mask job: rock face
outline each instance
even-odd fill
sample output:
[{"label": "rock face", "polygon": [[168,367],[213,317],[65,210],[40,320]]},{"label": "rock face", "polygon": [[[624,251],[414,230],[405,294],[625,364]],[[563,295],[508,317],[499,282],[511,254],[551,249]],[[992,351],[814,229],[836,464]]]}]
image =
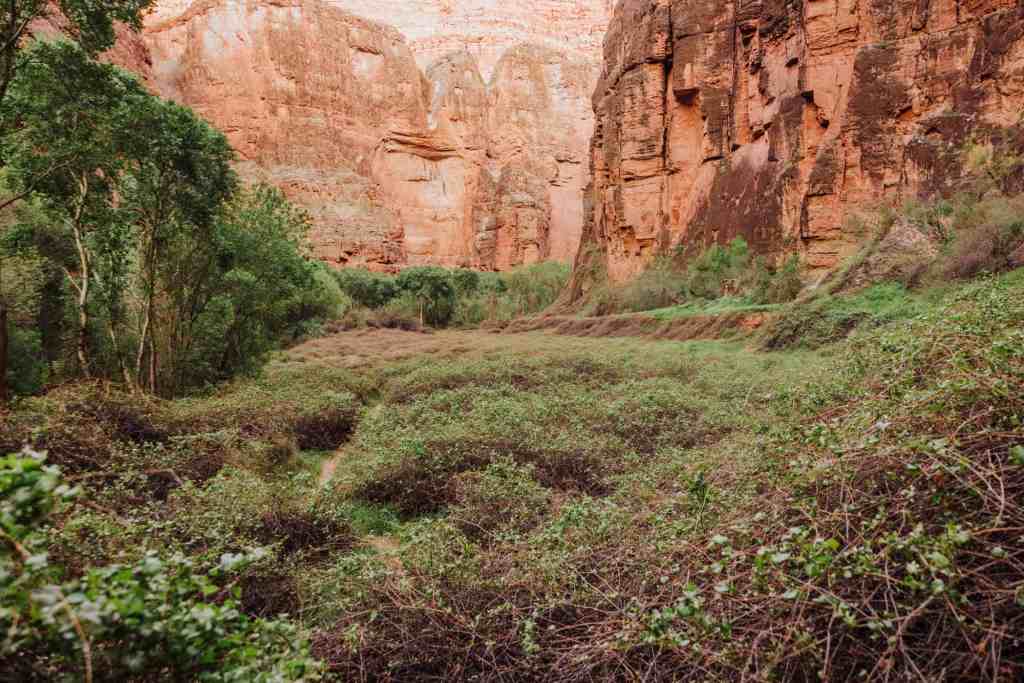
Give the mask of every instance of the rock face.
[{"label": "rock face", "polygon": [[[158,92],[190,106],[227,134],[240,156],[239,168],[247,178],[274,183],[313,214],[316,252],[330,263],[388,269],[425,263],[498,270],[551,257],[569,262],[575,256],[584,222],[581,197],[589,179],[586,155],[594,120],[590,100],[599,72],[599,58],[593,50],[608,1],[546,0],[528,3],[334,0],[161,0],[147,22],[145,41],[151,55],[152,82]],[[518,6],[484,23],[484,8],[503,4]],[[364,17],[396,21],[405,30],[416,29],[411,42],[396,28]],[[561,50],[551,47],[560,30],[574,36]],[[515,21],[533,21],[525,28]]]},{"label": "rock face", "polygon": [[[515,0],[504,2],[493,0],[323,0],[327,4],[385,26],[393,27],[403,34],[420,67],[425,70],[436,61],[456,52],[466,51],[474,55],[485,79],[489,79],[501,57],[510,49],[525,43],[555,49],[579,60],[590,61],[599,58],[602,43],[615,0]],[[196,4],[198,0],[159,0],[151,15],[157,23],[174,19]]]},{"label": "rock face", "polygon": [[858,238],[848,220],[859,207],[951,191],[961,174],[960,149],[973,136],[988,138],[1017,123],[1024,103],[1024,8],[1016,0],[624,0],[617,7],[604,44],[605,67],[593,101],[597,120],[591,153],[594,187],[579,263],[603,265],[613,279],[624,280],[639,272],[657,251],[679,247],[692,251],[741,235],[759,251],[768,254],[800,252],[811,269],[830,268],[854,249]]}]

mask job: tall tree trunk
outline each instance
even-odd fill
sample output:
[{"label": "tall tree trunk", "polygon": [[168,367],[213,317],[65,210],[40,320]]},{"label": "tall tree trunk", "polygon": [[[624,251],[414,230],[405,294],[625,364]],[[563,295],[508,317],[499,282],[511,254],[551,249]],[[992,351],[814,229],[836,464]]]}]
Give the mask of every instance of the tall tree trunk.
[{"label": "tall tree trunk", "polygon": [[86,271],[82,278],[82,284],[79,291],[78,306],[78,320],[79,326],[77,344],[77,358],[80,366],[80,370],[86,378],[92,378],[88,355],[88,330],[89,318],[87,306],[88,302],[88,276]]},{"label": "tall tree trunk", "polygon": [[9,338],[8,340],[8,312],[6,304],[0,300],[0,404],[5,404],[9,396],[9,391],[7,379]]},{"label": "tall tree trunk", "polygon": [[145,387],[145,382],[143,372],[143,363],[145,356],[150,324],[149,311],[147,307],[140,337],[138,350],[136,358],[136,366],[135,370],[136,376],[136,380],[141,387]]},{"label": "tall tree trunk", "polygon": [[145,387],[146,381],[143,364],[148,346],[151,356],[149,360],[150,390],[152,394],[154,383],[155,349],[153,337],[156,281],[155,265],[156,261],[156,239],[155,228],[150,223],[146,233],[148,240],[145,259],[143,266],[145,282],[147,291],[143,326],[139,341],[136,363],[136,376],[140,386]]},{"label": "tall tree trunk", "polygon": [[150,348],[149,379],[150,393],[156,396],[157,390],[157,383],[156,379],[157,367],[157,358],[154,337],[150,334]]},{"label": "tall tree trunk", "polygon": [[78,294],[78,319],[79,325],[77,347],[77,356],[82,374],[87,378],[91,378],[91,373],[88,356],[88,326],[89,322],[88,307],[88,298],[91,275],[90,260],[82,232],[82,221],[89,190],[89,176],[84,176],[79,180],[80,190],[79,203],[71,222],[71,227],[74,237],[79,259],[80,277],[81,282],[77,283],[72,275],[67,273]]}]

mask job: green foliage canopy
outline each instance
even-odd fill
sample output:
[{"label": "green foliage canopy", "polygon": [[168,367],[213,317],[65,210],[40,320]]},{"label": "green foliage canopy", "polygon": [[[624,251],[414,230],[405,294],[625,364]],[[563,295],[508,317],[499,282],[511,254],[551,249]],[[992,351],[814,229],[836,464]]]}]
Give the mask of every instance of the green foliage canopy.
[{"label": "green foliage canopy", "polygon": [[9,0],[0,6],[0,103],[4,98],[10,85],[22,67],[31,61],[23,59],[22,50],[35,24],[41,20],[51,19],[73,36],[86,52],[93,55],[112,47],[116,39],[115,22],[121,22],[137,30],[141,25],[142,14],[155,0],[38,0]]}]

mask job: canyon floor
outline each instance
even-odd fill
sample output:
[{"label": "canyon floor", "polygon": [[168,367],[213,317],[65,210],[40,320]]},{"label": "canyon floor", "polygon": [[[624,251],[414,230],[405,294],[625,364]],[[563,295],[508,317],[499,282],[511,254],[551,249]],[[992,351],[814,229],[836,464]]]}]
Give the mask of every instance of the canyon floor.
[{"label": "canyon floor", "polygon": [[[77,548],[84,562],[132,562],[148,549],[179,550],[203,561],[260,545],[272,553],[238,579],[239,608],[253,617],[286,617],[308,633],[332,680],[631,681],[706,680],[887,680],[890,672],[920,670],[924,679],[1016,680],[1024,669],[1024,511],[1017,504],[1024,489],[1024,269],[916,294],[895,285],[762,311],[761,326],[721,325],[722,338],[683,341],[620,335],[649,325],[634,316],[600,336],[574,336],[563,318],[528,332],[475,330],[426,333],[363,329],[324,336],[278,354],[262,374],[194,399],[149,403],[80,385],[33,400],[16,415],[15,432],[42,434],[51,459],[86,491],[54,525],[53,547]],[[647,317],[660,325],[694,316],[683,307]]]}]

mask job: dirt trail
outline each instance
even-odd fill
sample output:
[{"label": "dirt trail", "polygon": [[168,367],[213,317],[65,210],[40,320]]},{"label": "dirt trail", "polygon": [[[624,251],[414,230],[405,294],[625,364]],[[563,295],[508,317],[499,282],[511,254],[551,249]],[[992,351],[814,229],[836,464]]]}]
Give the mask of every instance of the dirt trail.
[{"label": "dirt trail", "polygon": [[[329,483],[334,477],[341,462],[345,459],[346,455],[347,446],[343,445],[329,458],[325,459],[320,468],[319,486],[322,487]],[[383,408],[383,404],[378,403],[370,409],[368,416],[375,415]]]},{"label": "dirt trail", "polygon": [[322,463],[320,470],[319,482],[319,486],[323,487],[325,485],[332,479],[336,471],[341,458],[341,453],[339,452],[333,455]]}]

